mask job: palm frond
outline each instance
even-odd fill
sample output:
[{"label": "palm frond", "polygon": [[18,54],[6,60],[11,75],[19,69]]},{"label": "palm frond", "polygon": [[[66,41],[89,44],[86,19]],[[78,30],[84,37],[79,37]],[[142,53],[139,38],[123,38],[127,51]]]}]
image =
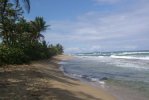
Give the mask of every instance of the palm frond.
[{"label": "palm frond", "polygon": [[[24,4],[25,8],[29,14],[30,10],[30,0],[22,0]],[[15,0],[16,7],[18,7],[20,4],[20,0]]]},{"label": "palm frond", "polygon": [[29,14],[30,10],[30,0],[23,0],[23,1],[25,5],[25,7]]}]

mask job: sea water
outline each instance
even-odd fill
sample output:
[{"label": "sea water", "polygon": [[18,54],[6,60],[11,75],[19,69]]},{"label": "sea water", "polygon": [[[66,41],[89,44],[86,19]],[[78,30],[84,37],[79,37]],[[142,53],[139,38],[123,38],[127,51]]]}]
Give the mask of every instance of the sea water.
[{"label": "sea water", "polygon": [[94,82],[102,86],[106,85],[106,87],[113,91],[114,95],[123,97],[118,99],[121,100],[149,100],[149,51],[126,51],[124,52],[101,52],[85,53],[75,54],[75,59],[73,59],[66,61],[61,64],[64,72],[67,74],[71,75],[76,78],[82,79],[87,81]]}]

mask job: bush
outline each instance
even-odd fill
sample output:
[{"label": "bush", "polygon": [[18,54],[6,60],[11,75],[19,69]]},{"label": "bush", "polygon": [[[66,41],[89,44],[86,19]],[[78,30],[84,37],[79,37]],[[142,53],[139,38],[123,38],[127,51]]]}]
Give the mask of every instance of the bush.
[{"label": "bush", "polygon": [[28,56],[26,56],[22,49],[10,47],[4,46],[0,46],[0,65],[9,64],[19,64],[28,63],[30,60]]},{"label": "bush", "polygon": [[31,44],[30,44],[24,49],[24,53],[30,57],[32,61],[33,60],[37,60],[50,58],[49,57],[49,52],[47,46],[42,44],[42,43],[35,42]]},{"label": "bush", "polygon": [[15,46],[5,46],[4,44],[0,44],[0,65],[11,64],[21,64],[30,62],[32,60],[36,60],[47,59],[51,57],[56,55],[64,53],[63,52],[63,48],[60,44],[56,45],[52,46],[54,45],[49,45],[49,46],[45,43],[47,42],[40,43],[42,42],[35,41],[33,42],[28,42],[23,45],[19,44],[20,45],[16,44]]},{"label": "bush", "polygon": [[58,49],[56,47],[53,47],[49,48],[49,53],[50,57],[51,57],[58,54]]}]

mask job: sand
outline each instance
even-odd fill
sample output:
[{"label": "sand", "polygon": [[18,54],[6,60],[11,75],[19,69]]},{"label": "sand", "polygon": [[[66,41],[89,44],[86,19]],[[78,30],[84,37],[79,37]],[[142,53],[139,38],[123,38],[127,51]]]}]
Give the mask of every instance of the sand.
[{"label": "sand", "polygon": [[35,61],[28,65],[11,65],[4,69],[0,67],[0,100],[116,100],[116,98],[107,92],[102,89],[94,87],[90,85],[75,79],[65,76],[64,76],[63,72],[60,71],[59,67],[58,62],[62,60],[73,59],[73,57],[64,55],[60,55],[60,56],[53,57],[52,59],[40,61]]}]

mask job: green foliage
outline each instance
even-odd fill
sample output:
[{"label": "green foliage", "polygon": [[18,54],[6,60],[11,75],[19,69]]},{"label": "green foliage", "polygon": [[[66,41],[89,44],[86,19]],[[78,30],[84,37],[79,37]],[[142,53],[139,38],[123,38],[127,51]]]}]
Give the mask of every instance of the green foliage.
[{"label": "green foliage", "polygon": [[58,49],[55,47],[51,47],[50,46],[49,51],[50,56],[53,56],[58,54]]},{"label": "green foliage", "polygon": [[33,60],[45,59],[50,57],[49,54],[50,56],[47,46],[42,43],[40,43],[36,41],[37,42],[31,43],[33,44],[27,45],[27,46],[24,50],[25,54],[27,55]]},{"label": "green foliage", "polygon": [[[0,45],[0,65],[7,64],[18,64],[27,63],[31,61],[31,60],[35,60],[46,59],[51,57],[55,55],[61,54],[63,53],[63,49],[62,45],[59,44],[55,45],[47,45],[46,41],[44,39],[44,35],[41,34],[41,32],[43,32],[47,29],[49,25],[46,25],[46,22],[43,17],[36,17],[35,20],[31,21],[27,21],[23,16],[23,12],[24,12],[21,6],[20,5],[20,0],[14,0],[16,1],[15,3],[9,0],[0,0],[0,37],[2,41],[2,42]],[[29,9],[28,10],[30,9],[29,0],[22,0],[28,5]]]},{"label": "green foliage", "polygon": [[56,47],[58,50],[58,54],[62,54],[63,52],[63,46],[61,44],[57,44]]},{"label": "green foliage", "polygon": [[58,44],[57,45],[53,46],[55,45],[49,45],[49,50],[50,56],[58,55],[63,53],[63,49],[62,45]]},{"label": "green foliage", "polygon": [[5,46],[0,46],[0,63],[1,65],[10,64],[19,64],[28,63],[30,61],[29,57],[24,54],[23,50],[22,50],[18,48],[9,47]]}]

